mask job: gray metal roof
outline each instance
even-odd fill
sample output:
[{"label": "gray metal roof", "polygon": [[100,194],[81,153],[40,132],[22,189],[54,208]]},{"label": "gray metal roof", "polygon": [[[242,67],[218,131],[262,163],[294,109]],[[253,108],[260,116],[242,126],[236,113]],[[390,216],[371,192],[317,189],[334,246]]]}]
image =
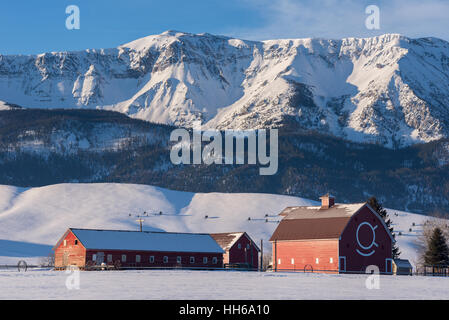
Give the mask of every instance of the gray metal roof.
[{"label": "gray metal roof", "polygon": [[409,261],[410,260],[404,259],[394,259],[394,262],[398,268],[413,268],[413,267]]},{"label": "gray metal roof", "polygon": [[281,212],[280,215],[284,216],[284,220],[299,219],[311,219],[334,218],[346,218],[350,217],[363,207],[367,203],[356,203],[354,204],[336,204],[331,207],[327,209],[322,209],[321,206],[308,206],[288,207]]},{"label": "gray metal roof", "polygon": [[148,251],[173,252],[217,253],[223,253],[224,251],[212,237],[208,234],[186,233],[156,232],[147,232],[112,230],[78,229],[73,228],[69,228],[86,249],[111,250],[125,250]]}]

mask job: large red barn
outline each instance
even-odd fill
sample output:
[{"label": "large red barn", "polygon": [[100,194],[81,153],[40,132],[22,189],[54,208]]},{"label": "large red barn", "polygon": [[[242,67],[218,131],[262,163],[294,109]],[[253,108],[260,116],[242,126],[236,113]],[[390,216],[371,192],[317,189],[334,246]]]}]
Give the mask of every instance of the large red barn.
[{"label": "large red barn", "polygon": [[392,248],[394,240],[383,219],[366,203],[344,204],[335,204],[332,196],[328,195],[321,197],[322,202],[321,206],[309,206],[289,207],[283,210],[280,214],[283,218],[270,239],[273,246],[273,269],[278,270],[301,270],[319,272],[352,272],[357,273],[364,272],[369,265],[376,265],[381,273],[392,273]]},{"label": "large red barn", "polygon": [[72,265],[83,269],[90,265],[120,265],[120,267],[174,267],[197,268],[223,268],[223,250],[209,234],[187,233],[158,232],[80,229],[69,228],[54,247],[55,255],[55,268],[60,270]]}]

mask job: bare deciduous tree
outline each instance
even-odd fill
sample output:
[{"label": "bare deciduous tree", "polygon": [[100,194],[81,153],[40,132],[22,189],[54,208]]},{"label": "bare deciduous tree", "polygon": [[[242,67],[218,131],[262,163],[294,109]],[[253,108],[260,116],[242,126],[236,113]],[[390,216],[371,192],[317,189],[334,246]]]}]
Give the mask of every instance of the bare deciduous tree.
[{"label": "bare deciduous tree", "polygon": [[422,226],[423,230],[422,234],[418,236],[415,242],[418,248],[419,256],[417,264],[421,266],[425,264],[424,256],[428,248],[428,244],[433,232],[435,228],[439,228],[442,232],[445,238],[449,240],[449,222],[448,218],[449,218],[448,214],[441,211],[437,211],[432,213]]},{"label": "bare deciduous tree", "polygon": [[54,267],[55,257],[54,258],[54,253],[50,253],[47,257],[42,257],[40,258],[38,263],[40,267]]},{"label": "bare deciduous tree", "polygon": [[272,264],[272,254],[270,253],[264,253],[263,257],[263,261],[262,265],[263,271],[266,271],[271,264]]}]

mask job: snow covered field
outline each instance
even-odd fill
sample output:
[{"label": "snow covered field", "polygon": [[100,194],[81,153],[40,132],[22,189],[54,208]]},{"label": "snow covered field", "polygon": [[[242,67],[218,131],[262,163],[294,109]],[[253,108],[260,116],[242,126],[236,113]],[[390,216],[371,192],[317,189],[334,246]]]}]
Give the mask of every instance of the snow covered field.
[{"label": "snow covered field", "polygon": [[68,290],[65,284],[68,274],[58,271],[30,271],[26,272],[8,271],[0,271],[0,299],[154,299],[207,300],[224,299],[235,300],[270,299],[274,300],[295,299],[431,299],[449,299],[449,278],[405,276],[380,276],[380,289],[367,289],[365,284],[367,275],[337,275],[290,273],[273,273],[217,271],[150,270],[152,271],[98,271],[80,272],[80,290]]},{"label": "snow covered field", "polygon": [[[296,197],[268,194],[193,193],[173,191],[153,186],[111,183],[107,184],[62,184],[36,188],[20,188],[9,186],[0,186],[0,264],[16,264],[18,260],[25,260],[30,264],[36,263],[50,252],[52,247],[68,227],[139,230],[135,217],[128,217],[142,212],[157,213],[162,210],[162,215],[151,215],[144,221],[144,230],[157,230],[187,232],[224,232],[247,231],[256,242],[263,238],[265,253],[271,249],[268,240],[281,218],[276,215],[288,206],[315,205],[315,201]],[[0,269],[0,299],[324,299],[449,299],[449,278],[393,276],[380,276],[380,290],[365,288],[366,275],[334,275],[279,273],[162,270],[95,272],[80,272],[80,290],[68,290],[65,284],[68,274],[47,270],[32,270],[20,273],[14,269]],[[389,209],[403,258],[408,258],[413,263],[417,258],[416,239],[422,230],[422,224],[429,217]]]},{"label": "snow covered field", "polygon": [[[145,185],[101,183],[97,184],[59,184],[36,188],[21,188],[10,186],[0,186],[0,264],[14,264],[23,259],[32,264],[39,262],[39,257],[46,256],[57,241],[69,227],[84,228],[138,230],[138,224],[135,217],[129,217],[130,213],[134,215],[144,212],[155,213],[162,211],[162,215],[151,215],[144,221],[144,230],[180,232],[233,232],[246,231],[257,243],[263,238],[265,252],[272,250],[268,241],[280,219],[278,215],[286,206],[315,205],[319,202],[297,197],[270,194],[252,193],[193,193],[176,191]],[[422,225],[429,217],[421,215],[393,210],[389,210],[400,249],[402,253],[401,258],[409,259],[413,263],[417,261],[416,239],[422,231]]]}]

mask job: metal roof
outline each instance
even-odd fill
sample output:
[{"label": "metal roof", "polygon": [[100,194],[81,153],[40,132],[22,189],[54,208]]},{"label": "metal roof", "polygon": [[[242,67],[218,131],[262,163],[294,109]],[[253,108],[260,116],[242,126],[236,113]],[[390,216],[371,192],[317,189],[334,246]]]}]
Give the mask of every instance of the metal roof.
[{"label": "metal roof", "polygon": [[288,207],[279,214],[285,216],[284,219],[311,219],[334,218],[345,218],[350,217],[354,214],[366,204],[364,203],[356,203],[354,204],[336,204],[331,207],[326,209],[322,209],[321,206],[308,206]]},{"label": "metal roof", "polygon": [[409,261],[410,260],[404,259],[394,259],[394,262],[398,268],[413,268],[413,267]]},{"label": "metal roof", "polygon": [[70,228],[69,230],[74,234],[86,249],[109,250],[125,250],[148,251],[173,252],[217,253],[223,253],[222,249],[217,243],[209,234],[187,233],[158,232],[110,230],[82,229]]}]

